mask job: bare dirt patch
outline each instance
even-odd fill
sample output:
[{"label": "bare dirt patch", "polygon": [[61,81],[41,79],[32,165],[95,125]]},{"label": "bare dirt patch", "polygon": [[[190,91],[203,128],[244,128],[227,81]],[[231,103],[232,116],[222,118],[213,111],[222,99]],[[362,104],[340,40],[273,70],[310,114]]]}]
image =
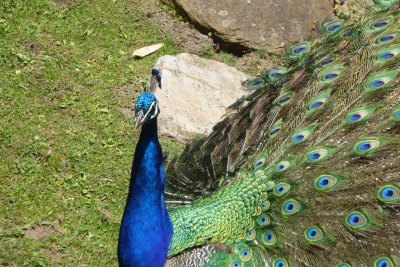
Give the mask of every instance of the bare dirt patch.
[{"label": "bare dirt patch", "polygon": [[39,225],[31,229],[25,231],[25,237],[30,238],[34,240],[41,240],[46,238],[56,233],[56,230],[49,226],[41,225]]},{"label": "bare dirt patch", "polygon": [[153,9],[148,11],[147,16],[153,21],[160,25],[160,29],[167,34],[173,38],[178,46],[182,48],[186,52],[197,54],[202,54],[206,50],[211,48],[214,49],[218,49],[218,45],[216,45],[210,37],[199,32],[195,29],[188,23],[183,21],[179,21],[170,14],[163,11]]},{"label": "bare dirt patch", "polygon": [[120,107],[121,111],[125,116],[133,118],[134,116],[134,96],[142,91],[140,90],[141,86],[141,81],[137,80],[134,81],[129,81],[126,83],[119,86],[118,86],[116,91],[121,101]]},{"label": "bare dirt patch", "polygon": [[[160,25],[160,30],[173,38],[176,44],[185,52],[202,56],[211,50],[217,53],[221,51],[221,45],[219,44],[209,36],[202,33],[197,30],[194,25],[179,19],[173,12],[168,12],[162,9],[162,4],[157,5],[148,4],[146,6],[148,11],[147,15],[151,20]],[[283,53],[283,51],[276,52],[272,58],[266,51],[264,56],[262,51],[249,51],[240,56],[236,56],[234,67],[241,71],[254,75],[262,71],[273,67],[283,65],[279,61],[279,54]]]},{"label": "bare dirt patch", "polygon": [[47,257],[52,261],[57,263],[61,261],[62,257],[62,254],[56,251],[48,249],[41,249],[41,251],[40,252]]}]

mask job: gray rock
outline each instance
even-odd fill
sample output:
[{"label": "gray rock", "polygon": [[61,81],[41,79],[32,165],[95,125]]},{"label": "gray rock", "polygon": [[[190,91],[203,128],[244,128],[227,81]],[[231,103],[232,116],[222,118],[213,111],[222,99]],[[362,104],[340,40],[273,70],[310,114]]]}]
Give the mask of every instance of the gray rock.
[{"label": "gray rock", "polygon": [[280,48],[289,43],[296,41],[303,40],[312,34],[317,22],[322,22],[326,17],[333,18],[333,11],[332,0],[251,0],[231,1],[211,0],[162,0],[163,2],[176,7],[182,10],[194,21],[203,27],[210,30],[219,38],[228,43],[233,43],[252,48],[261,48],[273,51]]},{"label": "gray rock", "polygon": [[162,73],[162,89],[155,93],[159,102],[161,112],[159,116],[160,134],[168,135],[183,141],[196,135],[201,134],[201,135],[210,133],[214,125],[221,120],[221,117],[226,113],[225,109],[243,95],[247,93],[241,86],[241,82],[248,78],[245,74],[225,64],[212,60],[201,58],[195,55],[183,53],[176,56],[164,56],[158,59],[155,67],[161,69]]}]

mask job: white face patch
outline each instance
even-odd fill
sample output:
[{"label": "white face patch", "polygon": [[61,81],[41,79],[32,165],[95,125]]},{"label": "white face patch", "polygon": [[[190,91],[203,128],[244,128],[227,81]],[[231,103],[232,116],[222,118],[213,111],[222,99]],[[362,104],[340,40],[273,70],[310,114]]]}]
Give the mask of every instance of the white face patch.
[{"label": "white face patch", "polygon": [[[157,101],[153,101],[150,106],[147,112],[144,114],[143,110],[139,110],[136,114],[135,128],[136,128],[145,122],[145,121],[153,119],[160,113],[159,107]],[[154,113],[150,115],[151,110],[152,112],[153,107],[155,107],[155,109]],[[147,117],[150,116],[149,118]]]},{"label": "white face patch", "polygon": [[[160,112],[159,108],[158,103],[156,103],[155,107],[155,111],[154,114],[149,118],[151,119],[155,118]],[[155,103],[154,101],[153,103]]]}]

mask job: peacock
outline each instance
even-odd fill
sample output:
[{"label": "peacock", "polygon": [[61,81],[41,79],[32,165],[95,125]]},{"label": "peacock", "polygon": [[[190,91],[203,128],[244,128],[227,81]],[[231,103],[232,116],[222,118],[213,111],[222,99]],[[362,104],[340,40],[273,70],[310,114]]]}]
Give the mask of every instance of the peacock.
[{"label": "peacock", "polygon": [[142,130],[140,136],[136,149],[132,167],[130,184],[128,197],[120,228],[118,247],[118,256],[120,267],[140,266],[147,267],[149,266],[160,267],[164,266],[173,230],[164,199],[165,182],[162,150],[158,140],[157,121],[157,117],[159,113],[159,109],[157,100],[153,93],[159,86],[161,89],[161,75],[158,69],[153,69],[149,84],[149,91],[140,95],[135,106],[136,113],[135,128],[142,126]]},{"label": "peacock", "polygon": [[349,21],[338,19],[323,22],[318,28],[321,33],[320,39],[298,42],[287,47],[288,65],[263,72],[260,76],[243,83],[251,92],[231,106],[225,119],[215,126],[212,134],[189,145],[180,157],[170,163],[167,172],[167,197],[171,204],[167,209],[173,225],[173,235],[168,251],[168,266],[230,266],[234,267],[261,266],[285,267],[290,266],[364,266],[387,267],[400,266],[400,9],[399,0],[375,0],[364,15]]}]

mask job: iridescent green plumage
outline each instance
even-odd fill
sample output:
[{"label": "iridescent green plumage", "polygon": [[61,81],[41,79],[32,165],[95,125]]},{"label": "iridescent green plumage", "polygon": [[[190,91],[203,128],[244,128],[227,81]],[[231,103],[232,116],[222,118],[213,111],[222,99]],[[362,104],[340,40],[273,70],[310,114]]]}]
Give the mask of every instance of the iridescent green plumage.
[{"label": "iridescent green plumage", "polygon": [[[170,180],[171,196],[191,200],[190,205],[170,207],[169,213],[174,226],[174,234],[169,253],[171,266],[380,266],[399,266],[400,252],[399,234],[400,230],[400,60],[398,55],[400,19],[398,1],[376,1],[369,14],[351,25],[343,21],[325,22],[320,28],[324,33],[321,39],[288,46],[290,66],[286,69],[273,69],[262,74],[262,85],[247,85],[254,90],[226,119],[214,128],[214,133],[186,151],[184,160],[176,162],[173,170],[185,177]],[[193,257],[202,247],[212,252],[208,253],[204,264],[176,265],[175,260]],[[203,187],[209,190],[200,196]],[[181,167],[187,163],[193,168]],[[224,183],[218,183],[224,175]]]}]

